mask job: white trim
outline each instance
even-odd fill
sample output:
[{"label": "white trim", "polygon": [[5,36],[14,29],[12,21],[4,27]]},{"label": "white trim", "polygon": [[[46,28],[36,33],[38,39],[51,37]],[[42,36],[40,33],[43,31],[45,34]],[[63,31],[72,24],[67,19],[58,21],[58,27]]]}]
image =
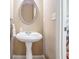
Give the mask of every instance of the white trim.
[{"label": "white trim", "polygon": [[61,34],[62,30],[61,31],[62,27],[62,11],[61,13],[62,7],[62,1],[61,0],[57,0],[57,14],[56,19],[57,17],[56,24],[56,59],[61,59],[61,38],[62,38]]},{"label": "white trim", "polygon": [[66,34],[64,30],[64,28],[66,25],[66,17],[67,11],[66,13],[67,7],[67,1],[65,0],[57,0],[57,24],[56,28],[57,26],[56,30],[57,28],[56,33],[57,31],[56,36],[56,59],[66,59],[66,37],[65,39]]},{"label": "white trim", "polygon": [[62,43],[61,41],[62,45],[62,59],[66,59],[66,34],[67,34],[65,30],[67,18],[67,0],[63,0],[62,5],[62,11],[63,15],[61,16],[63,17],[62,21],[63,19],[62,23],[63,27],[62,25],[62,32],[63,30],[62,35]]},{"label": "white trim", "polygon": [[[26,56],[24,55],[13,55],[13,58],[11,59],[26,59]],[[43,55],[33,55],[33,59],[45,59],[45,56]]]}]

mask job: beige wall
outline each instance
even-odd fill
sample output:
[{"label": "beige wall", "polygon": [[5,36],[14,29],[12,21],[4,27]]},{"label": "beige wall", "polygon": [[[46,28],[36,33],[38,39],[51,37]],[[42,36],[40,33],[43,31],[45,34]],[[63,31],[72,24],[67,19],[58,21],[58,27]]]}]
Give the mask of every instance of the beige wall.
[{"label": "beige wall", "polygon": [[56,29],[56,21],[55,20],[51,20],[52,14],[56,12],[56,0],[44,0],[44,18],[43,23],[44,27],[43,25],[44,31],[43,29],[44,33],[43,31],[44,35],[44,45],[45,49],[44,47],[44,52],[48,58],[49,59],[56,59],[56,48],[55,50],[56,46],[56,35],[55,37]]},{"label": "beige wall", "polygon": [[20,3],[21,0],[14,0],[14,18],[17,32],[20,31],[20,27],[24,28],[23,29],[23,31],[36,31],[42,33],[42,28],[43,24],[42,26],[43,20],[42,14],[43,16],[42,12],[43,14],[43,9],[42,7],[43,3],[42,5],[42,0],[35,0],[36,3],[39,9],[39,12],[40,14],[38,18],[39,19],[35,19],[37,20],[32,24],[30,25],[26,25],[21,22],[18,16],[18,10]]},{"label": "beige wall", "polygon": [[[40,16],[39,14],[38,20],[37,18],[36,20],[33,24],[29,25],[26,25],[21,22],[18,16],[18,9],[20,5],[20,2],[23,0],[12,0],[14,1],[13,5],[14,3],[13,7],[14,5],[13,12],[13,16],[11,17],[13,17],[16,28],[16,31],[19,32],[20,31],[20,27],[24,28],[23,29],[22,31],[33,31],[40,32],[42,35],[43,29],[43,13],[42,15],[43,11],[43,1],[41,0],[35,0],[36,3],[39,9]],[[25,47],[24,43],[23,43],[19,41],[15,38],[14,37],[14,41],[13,52],[15,54],[19,54],[17,55],[21,54],[19,55],[25,55]],[[33,54],[43,54],[43,40],[40,41],[35,43],[33,43]],[[35,51],[35,49],[36,49],[36,50]]]}]

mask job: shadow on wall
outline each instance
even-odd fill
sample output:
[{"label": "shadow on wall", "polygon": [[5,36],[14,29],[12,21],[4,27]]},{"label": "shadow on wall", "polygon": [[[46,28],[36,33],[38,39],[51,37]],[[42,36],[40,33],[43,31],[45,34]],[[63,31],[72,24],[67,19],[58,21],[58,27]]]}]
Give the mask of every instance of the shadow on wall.
[{"label": "shadow on wall", "polygon": [[[25,43],[22,42],[17,40],[17,38],[14,38],[13,47],[13,54],[16,55],[26,55],[26,50]],[[33,43],[32,50],[33,55],[43,55],[43,40],[40,40],[40,41]]]}]

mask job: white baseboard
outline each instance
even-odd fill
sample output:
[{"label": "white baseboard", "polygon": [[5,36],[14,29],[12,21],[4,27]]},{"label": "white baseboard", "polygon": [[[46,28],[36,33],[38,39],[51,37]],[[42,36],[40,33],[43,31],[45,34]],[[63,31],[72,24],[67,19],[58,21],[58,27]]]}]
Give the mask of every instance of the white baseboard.
[{"label": "white baseboard", "polygon": [[[13,55],[13,58],[11,59],[26,59],[26,56],[22,55]],[[44,55],[35,55],[34,54],[33,59],[45,59]]]}]

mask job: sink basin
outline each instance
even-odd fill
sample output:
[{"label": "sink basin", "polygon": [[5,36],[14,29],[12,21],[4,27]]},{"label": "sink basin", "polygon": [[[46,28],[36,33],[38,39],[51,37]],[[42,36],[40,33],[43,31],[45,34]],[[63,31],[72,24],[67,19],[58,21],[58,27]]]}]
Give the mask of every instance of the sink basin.
[{"label": "sink basin", "polygon": [[26,59],[32,59],[32,49],[31,51],[32,47],[32,42],[36,42],[42,39],[42,35],[40,33],[36,32],[20,32],[16,34],[16,38],[21,41],[24,42],[25,42],[27,50],[26,48],[27,51],[26,52]]},{"label": "sink basin", "polygon": [[42,35],[40,33],[36,32],[19,32],[18,34],[17,32],[16,38],[19,38],[17,39],[23,42],[35,42],[40,40],[41,38],[42,40]]}]

